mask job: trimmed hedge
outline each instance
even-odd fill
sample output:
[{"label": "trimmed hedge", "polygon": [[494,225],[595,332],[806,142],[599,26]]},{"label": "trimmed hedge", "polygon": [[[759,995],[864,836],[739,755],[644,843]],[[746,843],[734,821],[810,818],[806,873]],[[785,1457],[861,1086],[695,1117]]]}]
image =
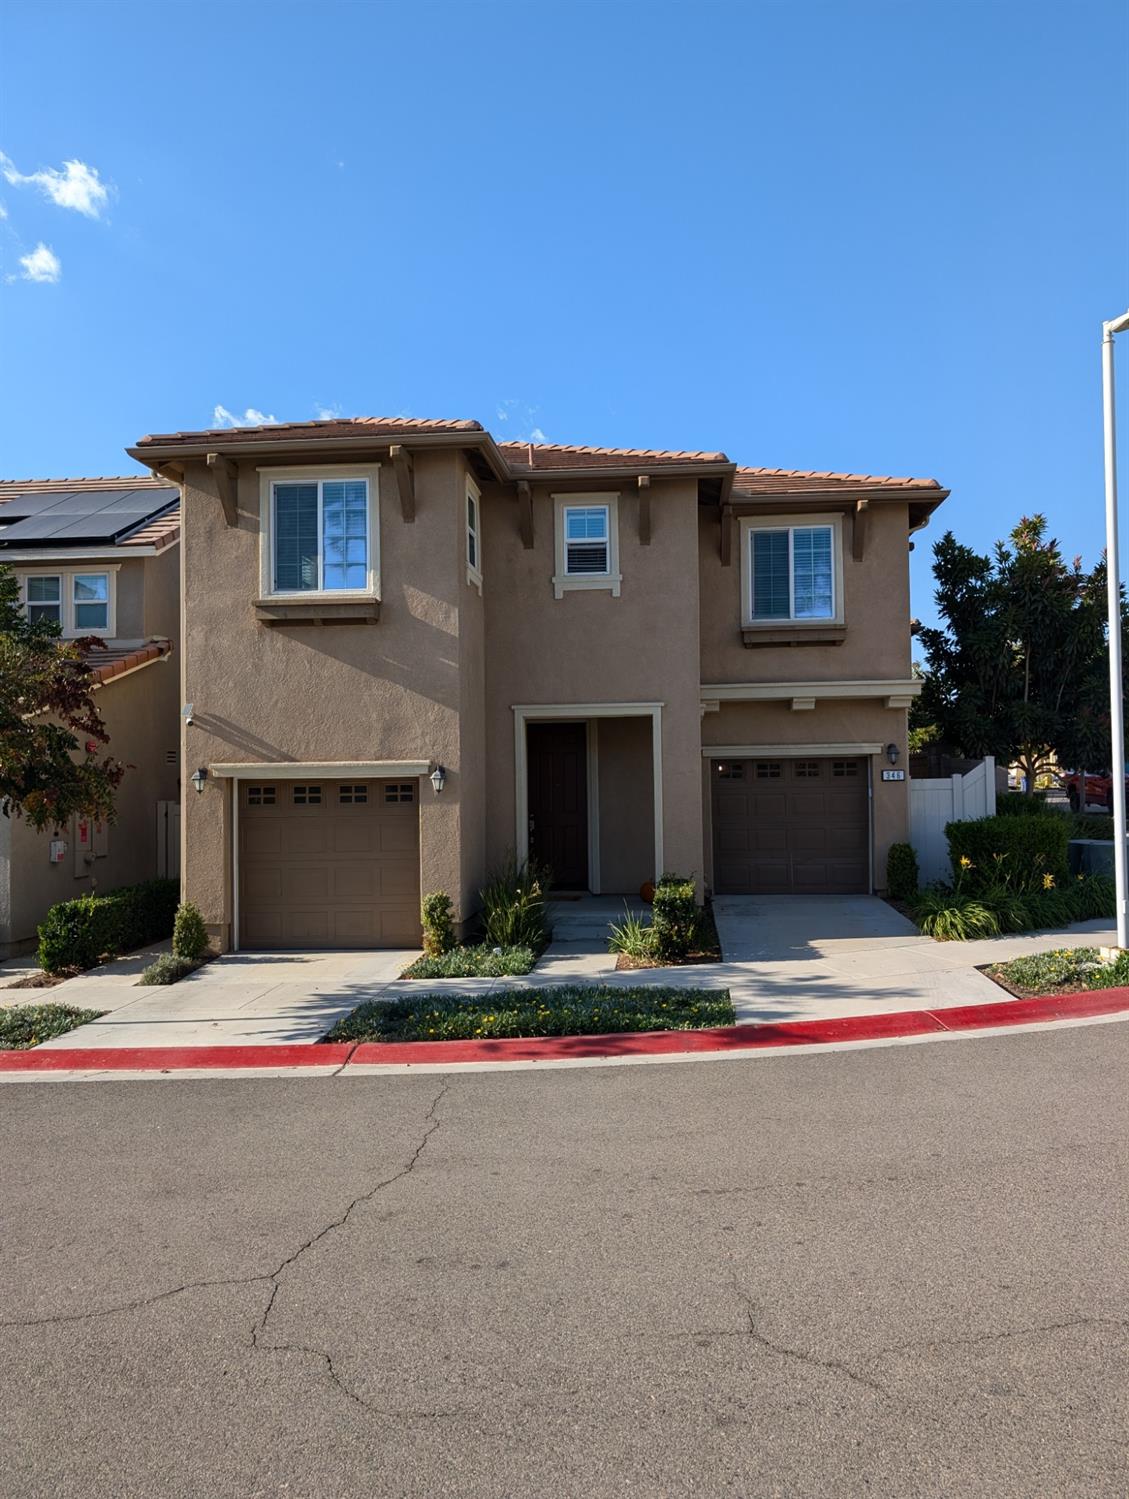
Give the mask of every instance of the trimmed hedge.
[{"label": "trimmed hedge", "polygon": [[[1055,816],[998,816],[949,823],[945,830],[954,876],[965,894],[975,894],[990,886],[1004,884],[1017,891],[1042,890],[1047,874],[1060,886],[1068,879],[1068,829],[1065,819]],[[961,859],[969,863],[962,867]]]},{"label": "trimmed hedge", "polygon": [[917,896],[919,888],[919,871],[915,851],[909,843],[895,843],[890,846],[887,859],[886,884],[887,895],[890,899],[905,902],[911,901]]},{"label": "trimmed hedge", "polygon": [[996,815],[1035,816],[1048,815],[1048,810],[1045,803],[1045,793],[1035,792],[1029,795],[1023,792],[1009,791],[997,796]]},{"label": "trimmed hedge", "polygon": [[180,891],[177,880],[156,879],[101,895],[88,895],[54,905],[38,929],[40,966],[50,973],[94,967],[100,961],[171,936]]},{"label": "trimmed hedge", "polygon": [[692,950],[697,930],[698,922],[694,880],[664,873],[655,889],[652,902],[652,926],[656,956],[663,958],[683,958]]}]

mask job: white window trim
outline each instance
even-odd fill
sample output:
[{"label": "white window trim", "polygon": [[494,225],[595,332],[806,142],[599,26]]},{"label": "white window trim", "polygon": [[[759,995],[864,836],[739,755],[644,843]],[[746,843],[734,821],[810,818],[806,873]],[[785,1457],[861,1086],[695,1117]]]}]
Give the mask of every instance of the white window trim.
[{"label": "white window trim", "polygon": [[[611,592],[614,597],[620,597],[622,578],[620,570],[618,507],[618,491],[554,494],[555,571],[552,580],[555,598],[560,599],[566,591],[602,590]],[[564,516],[566,509],[592,507],[602,506],[608,510],[608,571],[600,574],[569,574],[566,569],[565,523]]]},{"label": "white window trim", "polygon": [[[473,529],[469,521],[469,514],[465,514],[466,574],[468,585],[475,587],[481,596],[483,586],[482,563],[482,510],[481,491],[469,474],[466,479],[465,507],[470,500],[474,500],[476,525]],[[473,531],[477,564],[472,563],[470,555],[470,540]]]},{"label": "white window trim", "polygon": [[[343,601],[381,597],[379,523],[379,464],[288,467],[260,467],[260,597],[291,600],[317,599]],[[273,489],[276,484],[297,483],[319,483],[344,479],[365,480],[368,488],[368,582],[364,589],[319,589],[282,591],[274,589],[273,543]],[[320,532],[320,503],[319,499],[319,554],[324,541]]]},{"label": "white window trim", "polygon": [[[794,626],[802,629],[844,624],[844,593],[842,515],[834,513],[806,515],[792,514],[740,517],[742,628],[777,630]],[[759,531],[807,529],[813,527],[829,527],[832,533],[833,579],[833,612],[831,616],[818,618],[789,616],[770,619],[754,618],[752,610],[752,534]],[[790,609],[794,610],[794,572],[792,562],[792,538],[789,534],[789,571]]]},{"label": "white window trim", "polygon": [[[97,565],[37,566],[19,573],[21,605],[26,609],[28,602],[27,580],[33,577],[58,577],[60,581],[62,638],[71,639],[93,636],[110,640],[116,636],[116,576],[121,564],[98,563]],[[108,577],[107,624],[104,628],[76,626],[74,622],[74,582],[75,576],[99,575]]]}]

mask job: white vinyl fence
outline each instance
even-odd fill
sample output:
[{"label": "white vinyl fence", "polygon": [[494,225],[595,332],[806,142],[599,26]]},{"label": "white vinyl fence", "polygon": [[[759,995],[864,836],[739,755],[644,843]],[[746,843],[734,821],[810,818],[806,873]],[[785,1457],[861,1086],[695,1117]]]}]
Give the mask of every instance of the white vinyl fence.
[{"label": "white vinyl fence", "polygon": [[975,819],[996,814],[996,779],[994,758],[989,756],[970,772],[945,778],[914,779],[909,782],[910,841],[916,852],[921,883],[952,879],[944,826],[951,821]]}]

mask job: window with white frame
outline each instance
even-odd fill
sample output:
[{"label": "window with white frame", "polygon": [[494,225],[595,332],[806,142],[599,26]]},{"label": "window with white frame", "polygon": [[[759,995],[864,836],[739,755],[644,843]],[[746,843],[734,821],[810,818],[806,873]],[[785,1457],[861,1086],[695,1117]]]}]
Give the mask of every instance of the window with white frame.
[{"label": "window with white frame", "polygon": [[555,497],[556,517],[556,572],[553,579],[557,598],[568,589],[584,588],[610,589],[615,597],[619,595],[621,579],[619,571],[617,495],[569,495]]},{"label": "window with white frame", "polygon": [[775,524],[750,526],[747,533],[745,562],[747,619],[755,625],[795,621],[833,621],[840,618],[840,569],[838,527],[830,522],[804,525]]},{"label": "window with white frame", "polygon": [[468,582],[481,589],[482,575],[481,552],[481,502],[480,493],[475,485],[468,479],[466,490],[466,554]]},{"label": "window with white frame", "polygon": [[32,620],[49,620],[58,624],[64,636],[111,635],[114,627],[113,594],[113,571],[67,571],[57,573],[28,573],[23,580],[23,601],[28,618]]},{"label": "window with white frame", "polygon": [[271,485],[271,548],[270,571],[271,591],[280,594],[341,591],[362,592],[369,590],[372,578],[371,543],[370,484],[366,477],[273,481]]}]

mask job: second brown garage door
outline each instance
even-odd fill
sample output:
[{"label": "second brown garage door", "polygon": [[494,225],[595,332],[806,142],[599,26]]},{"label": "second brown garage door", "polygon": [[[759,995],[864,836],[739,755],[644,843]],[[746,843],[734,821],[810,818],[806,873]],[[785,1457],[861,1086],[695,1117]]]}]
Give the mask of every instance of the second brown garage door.
[{"label": "second brown garage door", "polygon": [[416,947],[420,945],[418,782],[382,781],[353,782],[281,780],[240,785],[239,884],[239,942],[243,949]]},{"label": "second brown garage door", "polygon": [[720,760],[711,764],[715,891],[719,893],[793,893],[797,894],[866,893],[869,888],[869,834],[867,761],[853,758],[788,759]]}]

